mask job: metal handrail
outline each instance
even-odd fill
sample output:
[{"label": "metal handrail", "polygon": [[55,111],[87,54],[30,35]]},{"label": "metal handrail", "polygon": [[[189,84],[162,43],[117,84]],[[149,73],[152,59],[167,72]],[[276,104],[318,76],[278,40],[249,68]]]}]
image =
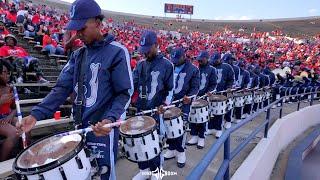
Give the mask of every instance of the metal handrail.
[{"label": "metal handrail", "polygon": [[[264,138],[268,138],[268,133],[270,121],[270,110],[272,106],[281,103],[279,115],[279,118],[282,118],[283,101],[285,98],[298,97],[298,103],[297,112],[300,108],[301,97],[307,95],[311,95],[310,107],[311,105],[312,107],[314,98],[314,94],[320,93],[320,91],[316,91],[318,92],[313,92],[284,96],[277,100],[271,103],[267,106],[259,110],[239,123],[226,130],[222,135],[211,147],[205,156],[201,160],[197,166],[190,172],[186,179],[188,180],[201,179],[201,177],[216,156],[218,152],[222,145],[224,145],[224,158],[214,179],[218,180],[223,179],[227,180],[230,179],[229,175],[229,171],[230,163],[234,157],[238,155],[242,150],[255,136],[258,133],[264,128]],[[232,151],[230,151],[230,143],[231,133],[242,127],[251,121],[259,115],[267,109],[266,118],[247,138]]]}]

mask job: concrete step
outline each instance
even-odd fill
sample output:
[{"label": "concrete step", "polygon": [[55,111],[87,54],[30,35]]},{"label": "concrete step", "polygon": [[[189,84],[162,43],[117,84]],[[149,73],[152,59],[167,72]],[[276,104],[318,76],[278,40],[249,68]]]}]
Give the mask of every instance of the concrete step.
[{"label": "concrete step", "polygon": [[49,81],[57,81],[58,76],[46,76],[46,74],[44,74],[44,78]]}]

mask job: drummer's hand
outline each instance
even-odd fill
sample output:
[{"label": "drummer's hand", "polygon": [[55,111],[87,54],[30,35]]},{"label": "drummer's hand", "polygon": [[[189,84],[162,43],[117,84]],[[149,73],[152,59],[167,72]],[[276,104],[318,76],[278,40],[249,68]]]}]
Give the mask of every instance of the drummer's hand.
[{"label": "drummer's hand", "polygon": [[31,115],[28,116],[22,119],[21,123],[17,122],[16,125],[17,130],[17,134],[21,134],[23,132],[29,132],[35,125],[37,120],[36,119],[36,118]]},{"label": "drummer's hand", "polygon": [[225,91],[228,93],[231,93],[231,88],[229,88]]},{"label": "drummer's hand", "polygon": [[103,121],[97,123],[93,126],[91,126],[96,137],[97,136],[105,136],[109,134],[111,132],[112,128],[110,128],[102,127],[106,124],[108,124],[112,123],[112,121],[107,119],[106,119],[102,120]]},{"label": "drummer's hand", "polygon": [[211,92],[207,92],[206,94],[208,97],[213,95],[212,94]]},{"label": "drummer's hand", "polygon": [[183,104],[190,104],[191,103],[191,99],[187,96],[184,96],[183,99]]},{"label": "drummer's hand", "polygon": [[157,107],[157,114],[162,114],[166,111],[165,110],[163,105],[159,105],[161,106]]}]

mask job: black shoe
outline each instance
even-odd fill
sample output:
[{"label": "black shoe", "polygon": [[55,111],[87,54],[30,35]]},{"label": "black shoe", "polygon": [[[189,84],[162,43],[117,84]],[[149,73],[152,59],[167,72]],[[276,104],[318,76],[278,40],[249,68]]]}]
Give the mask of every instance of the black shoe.
[{"label": "black shoe", "polygon": [[197,145],[197,149],[203,149],[205,147]]},{"label": "black shoe", "polygon": [[179,168],[183,168],[185,165],[185,163],[178,163],[177,161],[177,165]]}]

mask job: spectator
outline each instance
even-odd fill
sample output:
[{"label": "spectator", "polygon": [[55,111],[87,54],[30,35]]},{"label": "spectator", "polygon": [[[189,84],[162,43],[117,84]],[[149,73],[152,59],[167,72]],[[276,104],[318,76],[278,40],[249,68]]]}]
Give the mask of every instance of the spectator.
[{"label": "spectator", "polygon": [[35,37],[35,26],[32,24],[31,19],[27,19],[27,20],[24,25],[25,32],[24,33],[26,37]]},{"label": "spectator", "polygon": [[4,40],[5,36],[9,34],[9,32],[5,27],[3,22],[1,20],[0,23],[0,47],[4,45],[5,44]]},{"label": "spectator", "polygon": [[[51,37],[48,29],[45,29],[45,35],[43,37],[43,51],[47,51],[50,53],[48,54],[52,54],[63,55],[64,53],[64,49],[62,47],[58,46],[57,42]],[[45,26],[44,28],[46,28]]]},{"label": "spectator", "polygon": [[1,47],[0,50],[0,57],[4,57],[7,62],[13,65],[17,73],[17,77],[16,78],[17,83],[23,83],[24,78],[23,77],[26,71],[32,72],[36,72],[37,79],[39,83],[47,83],[48,81],[43,78],[43,75],[38,66],[38,59],[36,59],[30,56],[29,55],[26,51],[26,50],[21,47],[17,46],[17,39],[12,35],[10,34],[6,36],[5,41],[6,45]]},{"label": "spectator", "polygon": [[17,13],[17,19],[16,24],[18,28],[19,32],[19,33],[23,33],[24,32],[23,29],[23,25],[25,22],[27,18],[28,12],[28,7],[25,7],[25,9],[21,10],[20,9]]},{"label": "spectator", "polygon": [[16,112],[14,109],[14,99],[13,94],[11,88],[8,83],[9,82],[10,70],[10,66],[9,64],[4,62],[5,61],[0,61],[0,135],[5,137],[5,139],[0,148],[0,162],[8,159],[14,147],[18,142],[19,137],[16,133],[15,122],[16,124],[16,117],[15,119]]}]

